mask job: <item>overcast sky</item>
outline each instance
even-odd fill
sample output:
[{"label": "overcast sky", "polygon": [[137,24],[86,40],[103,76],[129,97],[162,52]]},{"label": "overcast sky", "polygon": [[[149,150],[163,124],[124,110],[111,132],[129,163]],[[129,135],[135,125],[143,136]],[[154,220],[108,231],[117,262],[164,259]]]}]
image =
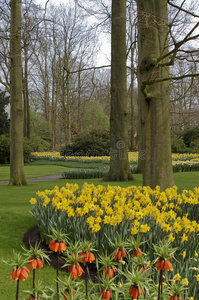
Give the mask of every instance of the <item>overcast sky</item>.
[{"label": "overcast sky", "polygon": [[[111,50],[110,41],[108,41],[108,37],[101,35],[100,40],[104,42],[101,43],[101,46],[99,52],[98,61],[97,65],[108,64],[110,64],[110,54]],[[59,3],[62,3],[66,5],[72,4],[70,3],[74,1],[68,0],[36,0],[34,1],[42,6],[42,8],[45,8],[46,2],[48,6],[52,4],[53,5],[59,5]],[[195,14],[199,14],[199,6],[199,0],[186,0],[183,7],[186,8],[187,8],[191,5],[189,4],[195,5],[193,4],[198,4],[198,5],[194,6],[197,8],[194,11]],[[176,0],[172,3],[177,4],[180,6],[183,2],[185,0]],[[198,18],[196,21],[198,22]],[[110,1],[112,0],[108,0]]]}]

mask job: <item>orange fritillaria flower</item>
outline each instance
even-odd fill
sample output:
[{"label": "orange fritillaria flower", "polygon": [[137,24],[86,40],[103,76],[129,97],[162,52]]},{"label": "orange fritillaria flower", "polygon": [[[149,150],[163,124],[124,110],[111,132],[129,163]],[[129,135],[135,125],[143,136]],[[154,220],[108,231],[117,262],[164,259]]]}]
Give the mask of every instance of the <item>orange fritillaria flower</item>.
[{"label": "orange fritillaria flower", "polygon": [[122,257],[126,257],[126,250],[124,249],[120,250],[122,251]]},{"label": "orange fritillaria flower", "polygon": [[112,295],[112,291],[111,290],[107,291],[102,290],[101,293],[101,299],[106,299],[107,300],[111,299]]},{"label": "orange fritillaria flower", "polygon": [[129,295],[132,296],[133,299],[137,299],[138,297],[142,295],[142,289],[139,290],[138,286],[133,286],[131,285],[129,289]]},{"label": "orange fritillaria flower", "polygon": [[41,259],[39,258],[37,258],[37,269],[42,268],[43,267],[43,263]]},{"label": "orange fritillaria flower", "polygon": [[58,252],[65,251],[67,249],[64,241],[60,242],[61,243],[57,242],[54,238],[53,241],[52,239],[49,245],[50,250],[55,251],[53,252]]},{"label": "orange fritillaria flower", "polygon": [[[69,296],[69,294],[70,293],[66,292],[65,293],[63,296],[65,300],[68,300],[67,296]],[[74,297],[76,293],[77,292],[73,291],[73,299]]]},{"label": "orange fritillaria flower", "polygon": [[125,249],[120,250],[118,249],[117,249],[114,254],[114,260],[117,261],[115,260],[119,260],[123,257],[126,257],[126,253]]},{"label": "orange fritillaria flower", "polygon": [[167,263],[164,259],[160,259],[160,257],[157,262],[157,270],[160,270],[160,268],[163,272],[165,269],[169,271],[172,270],[172,265],[170,261],[169,262],[169,258],[167,259]]},{"label": "orange fritillaria flower", "polygon": [[38,269],[43,267],[43,263],[41,259],[39,258],[34,259],[30,258],[29,261],[28,266],[29,264],[29,268],[34,269],[38,268],[36,269]]},{"label": "orange fritillaria flower", "polygon": [[182,297],[180,296],[172,296],[168,299],[171,300],[182,300]]},{"label": "orange fritillaria flower", "polygon": [[69,266],[68,268],[70,273],[71,279],[75,279],[79,276],[81,276],[84,272],[82,268],[78,262],[76,266],[75,263],[73,266]]},{"label": "orange fritillaria flower", "polygon": [[66,251],[67,248],[64,241],[59,243],[59,247],[58,251],[61,252],[62,251]]},{"label": "orange fritillaria flower", "polygon": [[165,269],[169,271],[173,269],[171,262],[170,262],[168,258],[166,263],[165,261]]},{"label": "orange fritillaria flower", "polygon": [[14,280],[16,275],[16,270],[13,270],[11,274],[11,280]]},{"label": "orange fritillaria flower", "polygon": [[23,268],[18,268],[17,270],[13,270],[11,276],[11,280],[17,280],[15,281],[21,280],[25,280],[29,277],[28,274],[31,271],[25,266],[21,267]]},{"label": "orange fritillaria flower", "polygon": [[70,273],[72,274],[70,274],[71,278],[72,279],[76,279],[78,276],[76,265],[73,265],[71,268],[71,269]]},{"label": "orange fritillaria flower", "polygon": [[133,256],[135,257],[142,256],[142,252],[140,248],[136,249],[138,250],[133,250]]},{"label": "orange fritillaria flower", "polygon": [[114,276],[115,269],[112,265],[112,267],[105,267],[104,272],[105,278],[108,274],[109,275],[109,279],[113,278]]},{"label": "orange fritillaria flower", "polygon": [[93,253],[88,251],[85,252],[87,253],[82,253],[81,252],[80,257],[84,257],[81,259],[81,262],[89,262],[90,263],[94,261],[95,259],[95,257]]},{"label": "orange fritillaria flower", "polygon": [[77,272],[78,276],[81,276],[84,272],[82,268],[78,262],[76,268],[77,268]]},{"label": "orange fritillaria flower", "polygon": [[147,276],[147,271],[145,270],[147,270],[146,266],[142,266],[138,268],[139,272],[141,270],[143,273],[144,271]]}]

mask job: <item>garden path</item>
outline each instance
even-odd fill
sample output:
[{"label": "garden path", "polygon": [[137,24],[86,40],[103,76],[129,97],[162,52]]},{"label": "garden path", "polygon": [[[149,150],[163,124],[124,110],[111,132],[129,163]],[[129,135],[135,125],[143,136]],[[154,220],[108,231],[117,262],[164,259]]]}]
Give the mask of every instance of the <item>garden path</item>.
[{"label": "garden path", "polygon": [[[30,182],[46,181],[53,180],[61,179],[63,178],[61,173],[57,174],[54,174],[46,176],[32,178],[28,178],[27,181]],[[5,185],[9,184],[9,181],[0,181],[0,185]]]}]

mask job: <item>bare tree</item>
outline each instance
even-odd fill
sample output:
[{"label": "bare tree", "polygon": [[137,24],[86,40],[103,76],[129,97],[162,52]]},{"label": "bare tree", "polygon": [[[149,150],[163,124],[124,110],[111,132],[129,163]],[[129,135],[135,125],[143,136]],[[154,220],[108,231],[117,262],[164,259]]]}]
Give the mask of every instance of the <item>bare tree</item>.
[{"label": "bare tree", "polygon": [[110,154],[110,169],[107,175],[104,179],[105,180],[125,181],[134,179],[131,173],[128,158],[128,141],[127,118],[127,92],[126,69],[126,1],[120,0],[114,1],[112,1],[112,31],[111,35],[112,39],[111,44],[111,103],[110,126],[111,143]]},{"label": "bare tree", "polygon": [[10,156],[10,180],[9,185],[26,185],[27,183],[25,176],[24,170],[23,151],[23,118],[22,95],[22,72],[21,49],[21,0],[11,0],[11,18],[10,41],[10,90],[11,114],[10,116],[11,122],[10,139],[11,137]]},{"label": "bare tree", "polygon": [[1,8],[0,23],[0,72],[1,70],[0,77],[0,84],[4,87],[6,92],[10,92],[10,81],[9,72],[10,56],[9,52],[10,34],[10,7],[6,1],[1,1],[0,4]]},{"label": "bare tree", "polygon": [[[170,130],[169,97],[169,81],[174,80],[181,79],[181,76],[170,76],[168,67],[173,65],[177,56],[184,45],[189,41],[199,36],[195,33],[198,23],[194,24],[192,28],[186,33],[183,38],[174,38],[174,32],[171,30],[173,23],[168,26],[168,19],[167,0],[161,1],[147,0],[149,1],[137,0],[138,13],[139,67],[139,96],[140,118],[140,137],[139,150],[142,155],[139,160],[143,174],[143,184],[148,185],[153,188],[158,184],[162,190],[174,184],[172,168]],[[184,73],[183,78],[193,76]],[[182,6],[185,1],[184,0],[178,10],[183,10]],[[177,12],[172,20],[175,20],[179,12]],[[169,39],[169,32],[171,38]]]}]

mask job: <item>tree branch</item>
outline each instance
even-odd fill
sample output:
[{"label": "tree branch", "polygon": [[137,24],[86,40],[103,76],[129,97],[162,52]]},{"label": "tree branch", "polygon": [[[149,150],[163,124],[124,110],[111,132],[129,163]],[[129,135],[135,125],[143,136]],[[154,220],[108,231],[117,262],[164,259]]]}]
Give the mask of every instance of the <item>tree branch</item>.
[{"label": "tree branch", "polygon": [[69,71],[65,66],[63,67],[64,69],[65,70],[69,73],[74,74],[72,73],[77,73],[82,71],[93,70],[105,68],[111,67],[111,65],[103,65],[105,66],[94,67],[84,68],[80,70],[81,69],[73,71]]},{"label": "tree branch", "polygon": [[143,86],[152,85],[152,84],[161,82],[171,80],[179,80],[185,78],[194,77],[198,77],[199,75],[199,73],[194,73],[196,74],[190,74],[178,76],[176,77],[177,76],[173,76],[162,78],[157,78],[153,80],[145,80],[142,82]]},{"label": "tree branch", "polygon": [[159,66],[167,66],[174,65],[174,62],[178,51],[181,46],[185,43],[191,40],[195,39],[199,37],[199,34],[198,34],[194,36],[190,36],[196,29],[199,25],[199,22],[197,22],[197,23],[191,30],[184,38],[184,39],[179,42],[176,43],[174,49],[169,52],[166,54],[158,58],[158,62],[159,62],[172,54],[172,56],[169,62],[165,63],[158,63]]},{"label": "tree branch", "polygon": [[195,17],[199,18],[199,15],[193,13],[181,7],[180,7],[177,5],[168,0],[167,1],[170,6],[171,4],[171,6],[176,8],[184,12],[193,16],[194,17]]}]

